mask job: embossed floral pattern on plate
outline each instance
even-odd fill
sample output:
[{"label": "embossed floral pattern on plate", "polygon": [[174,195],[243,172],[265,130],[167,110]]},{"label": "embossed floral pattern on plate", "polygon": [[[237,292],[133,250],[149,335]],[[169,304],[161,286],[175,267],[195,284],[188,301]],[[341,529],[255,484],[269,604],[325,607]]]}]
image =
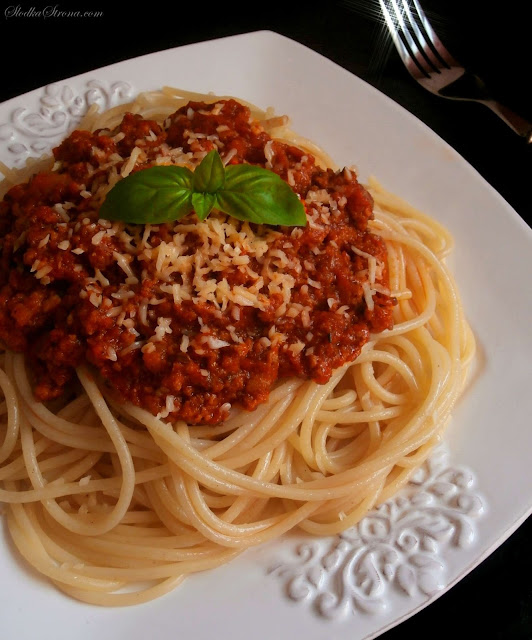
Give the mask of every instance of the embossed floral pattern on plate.
[{"label": "embossed floral pattern on plate", "polygon": [[475,542],[476,520],[485,511],[484,500],[474,491],[475,477],[468,469],[449,467],[447,451],[441,446],[433,454],[429,461],[414,474],[408,485],[399,495],[385,503],[367,516],[356,526],[335,537],[312,540],[296,546],[290,559],[273,563],[269,571],[283,580],[287,596],[296,601],[310,603],[317,613],[327,618],[342,618],[350,612],[378,613],[386,608],[392,593],[398,591],[406,597],[420,594],[431,597],[446,586],[446,556],[456,548],[467,548]]},{"label": "embossed floral pattern on plate", "polygon": [[101,111],[126,101],[132,97],[134,92],[132,85],[123,81],[108,83],[90,79],[81,90],[76,90],[67,84],[56,83],[45,86],[37,110],[31,110],[23,106],[15,108],[10,114],[9,121],[0,125],[0,142],[7,150],[11,157],[11,166],[20,167],[28,157],[37,157],[48,151],[64,138],[66,134],[78,124],[91,105],[97,104]]}]

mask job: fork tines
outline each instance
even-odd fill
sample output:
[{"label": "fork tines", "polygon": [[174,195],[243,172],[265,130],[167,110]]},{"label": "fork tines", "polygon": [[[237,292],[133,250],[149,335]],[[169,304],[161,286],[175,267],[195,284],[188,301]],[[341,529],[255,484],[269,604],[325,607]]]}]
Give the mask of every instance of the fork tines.
[{"label": "fork tines", "polygon": [[419,4],[418,0],[379,0],[384,18],[397,50],[407,70],[422,87],[436,95],[455,100],[475,101],[483,104],[490,109],[528,143],[532,144],[532,124],[492,97],[483,81],[475,74],[467,70],[456,61],[443,45],[434,31]]},{"label": "fork tines", "polygon": [[405,65],[411,74],[416,78],[423,76],[427,78],[434,73],[439,73],[444,69],[449,69],[461,66],[445,48],[432,28],[417,0],[379,0],[383,14],[395,45]]}]

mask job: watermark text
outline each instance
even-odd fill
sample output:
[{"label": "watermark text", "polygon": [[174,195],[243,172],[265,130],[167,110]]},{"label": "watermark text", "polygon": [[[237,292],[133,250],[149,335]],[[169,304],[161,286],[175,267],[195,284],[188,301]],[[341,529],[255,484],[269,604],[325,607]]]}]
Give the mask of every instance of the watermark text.
[{"label": "watermark text", "polygon": [[46,19],[61,18],[65,19],[94,18],[103,18],[104,12],[100,10],[79,10],[61,9],[60,5],[48,5],[43,8],[39,8],[34,6],[24,7],[19,4],[9,6],[5,8],[4,13],[5,18],[25,18]]}]

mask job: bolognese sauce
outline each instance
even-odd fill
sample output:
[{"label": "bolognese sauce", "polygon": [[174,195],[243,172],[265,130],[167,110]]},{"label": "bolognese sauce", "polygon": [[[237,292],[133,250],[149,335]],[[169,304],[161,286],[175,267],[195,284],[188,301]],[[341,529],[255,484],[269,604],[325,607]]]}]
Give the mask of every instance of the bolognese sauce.
[{"label": "bolognese sauce", "polygon": [[[234,100],[220,100],[214,104],[191,102],[160,123],[129,113],[115,130],[75,131],[53,151],[55,163],[52,168],[9,190],[0,204],[0,340],[11,350],[25,353],[31,363],[35,398],[45,402],[61,396],[75,377],[75,368],[88,362],[113,394],[166,419],[215,424],[225,419],[234,404],[251,411],[265,401],[277,380],[293,375],[325,384],[337,367],[356,359],[370,335],[392,327],[393,300],[388,289],[386,244],[367,227],[373,211],[372,198],[351,170],[335,171],[319,167],[311,153],[272,138],[259,121],[253,119],[248,108]],[[225,164],[249,163],[269,169],[285,180],[303,201],[307,216],[306,227],[282,227],[243,222],[217,211],[201,222],[193,212],[175,223],[137,225],[100,219],[98,210],[112,186],[127,175],[157,165],[177,164],[195,167],[210,150],[217,150]]]}]

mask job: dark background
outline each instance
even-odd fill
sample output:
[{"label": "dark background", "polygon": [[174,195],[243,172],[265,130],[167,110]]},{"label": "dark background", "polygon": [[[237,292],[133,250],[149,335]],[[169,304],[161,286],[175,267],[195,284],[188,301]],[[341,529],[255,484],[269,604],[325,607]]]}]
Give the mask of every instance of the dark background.
[{"label": "dark background", "polygon": [[[452,146],[531,224],[532,145],[528,145],[483,105],[445,100],[426,92],[411,79],[384,33],[377,0],[338,0],[321,3],[302,0],[296,2],[272,0],[266,3],[215,2],[209,9],[197,0],[166,3],[146,3],[139,8],[123,1],[114,5],[92,0],[48,4],[34,1],[1,5],[0,19],[1,101],[49,83],[128,58],[194,42],[263,29],[275,31],[312,48],[367,81],[418,117]],[[532,519],[528,520],[494,553],[450,591],[420,613],[383,635],[386,640],[406,637],[532,639]],[[532,100],[529,95],[532,66],[532,1],[509,0],[495,5],[484,1],[452,0],[424,0],[420,1],[441,38],[454,55],[486,80],[494,95],[532,122]],[[94,19],[7,17],[8,7],[20,6],[23,11],[56,6],[60,10],[102,11],[104,15]]]}]

